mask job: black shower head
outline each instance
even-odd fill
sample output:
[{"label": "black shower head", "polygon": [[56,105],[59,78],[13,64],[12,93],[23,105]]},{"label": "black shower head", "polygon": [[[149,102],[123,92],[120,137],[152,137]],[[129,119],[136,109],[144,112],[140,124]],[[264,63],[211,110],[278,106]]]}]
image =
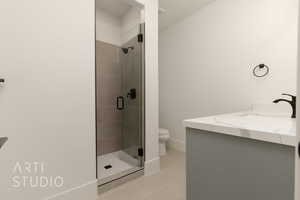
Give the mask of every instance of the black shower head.
[{"label": "black shower head", "polygon": [[126,48],[122,48],[123,53],[126,54],[128,53],[130,49],[133,50],[135,48],[132,46]]}]

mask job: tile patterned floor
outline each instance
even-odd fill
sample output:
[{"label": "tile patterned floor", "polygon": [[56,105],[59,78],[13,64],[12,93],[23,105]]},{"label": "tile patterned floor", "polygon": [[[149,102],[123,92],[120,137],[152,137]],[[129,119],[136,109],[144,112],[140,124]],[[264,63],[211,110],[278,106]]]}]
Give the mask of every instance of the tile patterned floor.
[{"label": "tile patterned floor", "polygon": [[185,154],[180,152],[170,151],[167,156],[163,156],[161,159],[161,172],[157,174],[150,176],[144,176],[129,182],[125,184],[115,188],[99,196],[98,200],[185,200],[186,193],[185,190]]}]

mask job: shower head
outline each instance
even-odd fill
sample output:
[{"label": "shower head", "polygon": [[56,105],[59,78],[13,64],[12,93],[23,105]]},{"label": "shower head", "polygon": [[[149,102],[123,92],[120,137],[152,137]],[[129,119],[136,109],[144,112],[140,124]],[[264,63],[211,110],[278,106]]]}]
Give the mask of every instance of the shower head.
[{"label": "shower head", "polygon": [[126,48],[122,48],[123,53],[126,54],[130,51],[128,50],[134,50],[134,47],[132,46]]}]

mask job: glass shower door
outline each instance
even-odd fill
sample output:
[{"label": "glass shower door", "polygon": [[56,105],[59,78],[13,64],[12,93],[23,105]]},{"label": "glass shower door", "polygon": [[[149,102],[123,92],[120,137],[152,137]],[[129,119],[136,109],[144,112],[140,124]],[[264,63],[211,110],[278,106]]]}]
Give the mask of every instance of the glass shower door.
[{"label": "glass shower door", "polygon": [[128,175],[142,169],[144,164],[144,60],[144,47],[141,34],[134,37],[121,47],[116,46],[99,41],[96,42],[97,84],[97,142],[98,184],[103,185],[112,181]]},{"label": "glass shower door", "polygon": [[143,53],[143,44],[140,36],[136,36],[128,42],[122,47],[122,53],[121,60],[123,72],[122,73],[122,87],[124,99],[123,124],[122,129],[122,133],[123,151],[127,153],[132,159],[134,165],[138,168],[143,167],[144,155],[144,102],[144,84]]}]

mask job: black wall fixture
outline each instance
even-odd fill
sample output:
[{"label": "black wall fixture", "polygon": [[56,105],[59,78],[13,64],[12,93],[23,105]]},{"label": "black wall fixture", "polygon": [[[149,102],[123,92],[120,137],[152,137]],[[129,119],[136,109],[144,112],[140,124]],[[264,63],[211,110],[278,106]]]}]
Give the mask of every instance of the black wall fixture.
[{"label": "black wall fixture", "polygon": [[298,155],[300,159],[300,141],[298,144]]},{"label": "black wall fixture", "polygon": [[253,75],[256,77],[264,77],[269,74],[270,70],[268,66],[264,64],[260,64],[256,66],[255,66],[253,70]]},{"label": "black wall fixture", "polygon": [[132,99],[136,99],[137,95],[136,89],[135,88],[131,88],[133,89],[130,89],[127,95],[128,98]]},{"label": "black wall fixture", "polygon": [[0,140],[0,150],[2,148],[4,144],[8,141],[8,138],[6,137],[1,137]]}]

